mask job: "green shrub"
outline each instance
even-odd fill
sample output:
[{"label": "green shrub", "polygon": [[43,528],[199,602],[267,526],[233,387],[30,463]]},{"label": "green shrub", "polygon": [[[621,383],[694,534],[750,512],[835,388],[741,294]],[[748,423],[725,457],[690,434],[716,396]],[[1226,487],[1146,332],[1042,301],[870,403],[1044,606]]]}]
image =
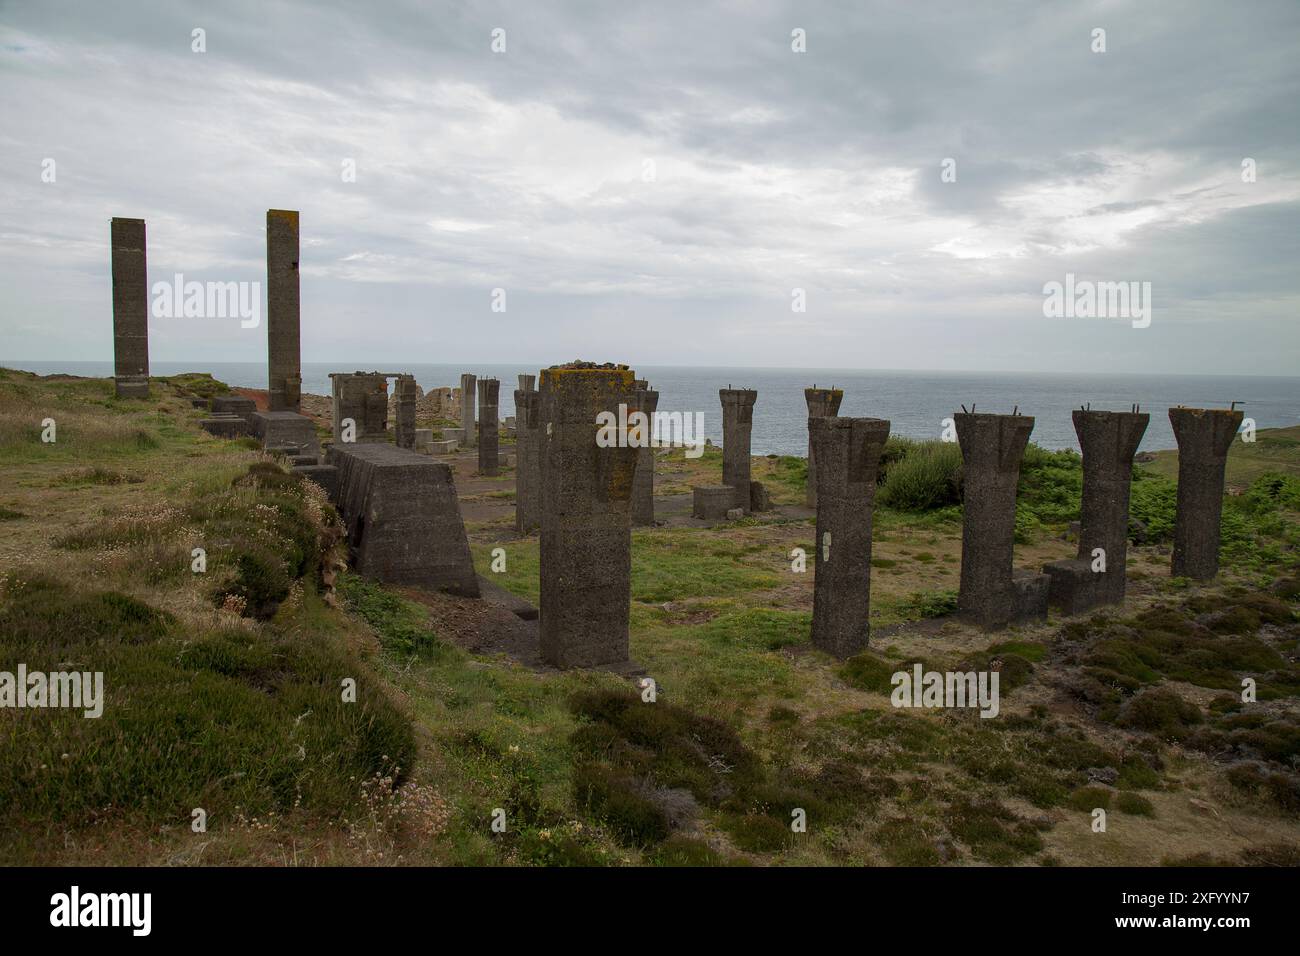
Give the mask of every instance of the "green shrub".
[{"label": "green shrub", "polygon": [[960,450],[956,443],[932,441],[918,443],[888,467],[877,497],[880,505],[902,511],[919,512],[962,503],[962,460]]},{"label": "green shrub", "polygon": [[1187,736],[1192,726],[1202,722],[1202,714],[1195,704],[1185,701],[1173,691],[1162,688],[1152,688],[1139,693],[1122,707],[1116,722],[1118,726],[1146,731],[1170,740],[1180,740]]}]

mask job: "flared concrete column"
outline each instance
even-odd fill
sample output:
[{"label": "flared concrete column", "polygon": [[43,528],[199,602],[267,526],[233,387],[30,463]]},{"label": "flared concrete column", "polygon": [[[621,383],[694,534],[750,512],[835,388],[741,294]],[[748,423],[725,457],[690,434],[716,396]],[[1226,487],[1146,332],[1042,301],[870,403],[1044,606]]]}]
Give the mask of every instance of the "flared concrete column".
[{"label": "flared concrete column", "polygon": [[[812,387],[804,390],[809,418],[820,417],[837,417],[843,397],[843,391],[839,389],[827,389]],[[815,454],[810,430],[808,446],[806,490],[806,505],[810,508],[817,508],[817,493],[815,463]]]},{"label": "flared concrete column", "polygon": [[144,220],[113,217],[110,226],[115,390],[116,396],[146,398],[149,394],[148,318],[149,314],[146,250],[146,228]]},{"label": "flared concrete column", "polygon": [[838,657],[848,657],[867,648],[869,637],[870,582],[873,514],[878,462],[889,434],[890,422],[881,419],[816,416],[808,418],[809,433],[818,461],[818,495],[812,640],[815,646]]},{"label": "flared concrete column", "polygon": [[546,663],[561,667],[618,667],[628,665],[631,557],[631,502],[637,450],[631,447],[599,447],[597,416],[606,411],[617,417],[619,404],[632,404],[634,374],[629,369],[587,367],[583,364],[544,369],[541,374],[541,474],[542,504],[540,590],[541,656]]},{"label": "flared concrete column", "polygon": [[655,460],[654,449],[647,444],[653,436],[653,422],[659,397],[658,391],[649,389],[646,382],[637,380],[635,395],[636,409],[647,415],[646,435],[647,445],[638,449],[632,504],[632,522],[634,526],[653,526],[655,521],[654,500],[654,474]]},{"label": "flared concrete column", "polygon": [[1168,412],[1178,446],[1179,469],[1172,569],[1173,576],[1205,580],[1213,579],[1218,573],[1222,507],[1227,454],[1243,419],[1243,411],[1237,410],[1175,407]]},{"label": "flared concrete column", "polygon": [[473,447],[477,441],[475,412],[477,396],[476,376],[465,372],[461,377],[461,426],[464,431],[463,443],[467,447]]},{"label": "flared concrete column", "polygon": [[1073,422],[1083,455],[1083,483],[1078,554],[1074,560],[1054,562],[1043,568],[1050,577],[1049,603],[1072,615],[1101,604],[1122,603],[1125,595],[1129,505],[1133,458],[1149,422],[1149,415],[1135,411],[1126,413],[1080,409],[1073,412]]},{"label": "flared concrete column", "polygon": [[[959,610],[985,627],[1001,627],[1022,616],[1022,597],[1013,578],[1013,564],[1016,494],[1021,459],[1035,423],[1031,416],[953,413],[963,462],[964,508]],[[1029,575],[1042,580],[1041,604],[1045,612],[1048,584],[1044,575]]]},{"label": "flared concrete column", "polygon": [[527,534],[541,526],[541,477],[540,464],[541,444],[540,411],[540,393],[534,390],[521,390],[514,392],[516,412],[516,531],[520,534]]},{"label": "flared concrete column", "polygon": [[725,388],[720,390],[723,420],[723,485],[735,488],[734,507],[741,508],[747,513],[751,511],[750,493],[751,471],[751,436],[754,406],[757,395],[755,390]]},{"label": "flared concrete column", "polygon": [[492,378],[484,378],[477,381],[479,422],[477,426],[478,448],[478,471],[482,476],[497,476],[499,468],[499,380]]},{"label": "flared concrete column", "polygon": [[299,241],[299,214],[296,210],[267,210],[266,223],[267,251],[267,274],[268,398],[270,411],[300,411],[301,399]]}]

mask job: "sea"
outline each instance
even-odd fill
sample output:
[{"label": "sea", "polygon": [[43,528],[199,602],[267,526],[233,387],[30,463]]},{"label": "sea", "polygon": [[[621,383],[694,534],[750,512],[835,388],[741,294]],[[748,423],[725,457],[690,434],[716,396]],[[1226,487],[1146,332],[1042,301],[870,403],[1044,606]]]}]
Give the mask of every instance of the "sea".
[{"label": "sea", "polygon": [[[751,443],[753,454],[804,455],[807,447],[807,412],[802,389],[815,385],[845,390],[840,415],[886,418],[893,433],[916,439],[940,438],[945,420],[962,407],[984,412],[1009,413],[1015,409],[1036,419],[1031,440],[1048,449],[1078,448],[1070,412],[1087,404],[1094,409],[1129,410],[1135,404],[1152,416],[1140,448],[1151,451],[1176,447],[1166,411],[1170,406],[1227,407],[1234,402],[1260,428],[1300,425],[1300,378],[1255,376],[923,371],[656,366],[635,366],[637,374],[660,392],[660,412],[702,413],[704,436],[720,444],[722,431],[718,389],[730,387],[757,389]],[[538,373],[538,368],[519,365],[447,365],[394,363],[378,370],[413,374],[422,389],[459,385],[461,372],[501,379],[500,404],[502,416],[514,415],[513,393],[519,373]],[[266,364],[195,362],[151,362],[151,373],[160,376],[202,370],[233,386],[266,389]],[[112,362],[31,362],[0,360],[0,366],[47,374],[111,377]],[[355,371],[351,363],[303,363],[303,391],[330,395],[330,371]]]}]

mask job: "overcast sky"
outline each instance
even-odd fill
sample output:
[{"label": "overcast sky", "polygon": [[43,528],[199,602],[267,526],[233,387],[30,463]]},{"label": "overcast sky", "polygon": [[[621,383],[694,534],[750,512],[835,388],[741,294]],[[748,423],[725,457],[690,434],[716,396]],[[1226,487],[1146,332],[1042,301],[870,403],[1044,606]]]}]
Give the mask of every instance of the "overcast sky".
[{"label": "overcast sky", "polygon": [[[147,219],[149,281],[264,281],[266,208],[301,210],[303,360],[391,366],[407,362],[558,362],[576,357],[633,364],[1295,374],[1300,362],[1300,2],[770,3],[632,3],[248,2],[0,3],[0,360],[111,360],[110,217]],[[229,319],[151,319],[153,360],[264,361],[266,332]],[[1122,319],[1045,318],[1043,286],[1070,273],[1082,280],[1150,282],[1154,313],[1147,329]],[[792,311],[792,289],[805,289],[806,312]],[[506,290],[506,312],[491,311],[495,288]],[[1093,29],[1105,29],[1106,53],[1094,53]],[[792,51],[793,30],[806,32],[806,53]],[[1255,160],[1256,181],[1243,183],[1243,159]],[[946,158],[955,160],[956,182],[940,178]],[[195,28],[205,30],[206,52],[193,52]],[[504,30],[505,52],[491,49],[496,28]]]}]

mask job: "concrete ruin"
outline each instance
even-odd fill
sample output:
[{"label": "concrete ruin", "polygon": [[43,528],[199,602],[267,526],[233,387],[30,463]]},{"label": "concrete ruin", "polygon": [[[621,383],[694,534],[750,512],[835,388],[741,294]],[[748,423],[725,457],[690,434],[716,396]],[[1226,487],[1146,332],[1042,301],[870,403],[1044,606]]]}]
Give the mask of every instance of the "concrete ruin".
[{"label": "concrete ruin", "polygon": [[478,406],[477,438],[479,475],[491,477],[499,474],[499,380],[494,378],[484,378],[477,381]]},{"label": "concrete ruin", "polygon": [[146,229],[144,220],[113,217],[110,224],[115,393],[118,397],[145,398],[149,396],[149,363],[148,340],[149,296],[146,256]]},{"label": "concrete ruin", "polygon": [[1173,576],[1204,580],[1213,579],[1218,573],[1222,509],[1227,454],[1243,420],[1243,412],[1235,409],[1180,408],[1169,408],[1168,414],[1178,446],[1178,474],[1177,507],[1171,568]]},{"label": "concrete ruin", "polygon": [[301,399],[299,246],[299,214],[296,210],[267,210],[266,221],[267,263],[268,407],[271,412],[287,411],[299,412]]},{"label": "concrete ruin", "polygon": [[631,502],[637,459],[636,447],[599,447],[597,417],[602,412],[618,413],[619,404],[630,405],[634,400],[634,373],[625,367],[574,363],[542,370],[540,381],[541,485],[540,649],[542,660],[557,667],[628,668],[631,558]]},{"label": "concrete ruin", "polygon": [[345,443],[345,422],[352,421],[352,442],[386,441],[388,403],[387,394],[387,376],[382,373],[357,371],[352,373],[330,373],[332,396],[332,417],[333,439],[336,444]]},{"label": "concrete ruin", "polygon": [[327,464],[337,469],[334,500],[347,527],[353,565],[359,574],[386,583],[414,586],[469,597],[478,597],[480,593],[450,466],[409,450],[386,444],[366,443],[331,446]]},{"label": "concrete ruin", "polygon": [[518,391],[528,392],[532,392],[536,391],[536,376],[532,374],[526,374],[520,373],[517,378],[518,380]]},{"label": "concrete ruin", "polygon": [[460,393],[461,397],[461,426],[463,430],[462,443],[464,447],[473,447],[477,438],[476,427],[475,404],[477,391],[476,386],[476,376],[465,372],[461,377]]},{"label": "concrete ruin", "polygon": [[1033,416],[962,413],[953,413],[963,462],[964,508],[961,570],[958,611],[988,629],[1046,616],[1049,580],[1046,574],[1013,570],[1016,493],[1021,459],[1034,426]]},{"label": "concrete ruin", "polygon": [[254,399],[233,393],[231,394],[214,396],[210,401],[210,409],[215,414],[232,414],[250,423],[252,415],[257,409]]},{"label": "concrete ruin", "polygon": [[[539,391],[521,389],[514,392],[517,427],[516,452],[517,456],[515,509],[516,531],[520,534],[527,534],[541,527],[541,460],[542,434],[540,422],[541,397]],[[521,386],[525,377],[532,380],[533,376],[520,376]]]},{"label": "concrete ruin", "polygon": [[[839,389],[816,388],[805,388],[804,393],[809,419],[820,417],[837,417],[843,398],[843,391]],[[816,509],[817,505],[817,495],[815,454],[810,426],[807,456],[806,503],[807,507]]]},{"label": "concrete ruin", "polygon": [[753,417],[753,409],[757,395],[755,390],[728,388],[719,391],[722,406],[723,426],[723,484],[734,488],[733,507],[740,508],[747,514],[751,509],[751,437]]},{"label": "concrete ruin", "polygon": [[267,450],[280,450],[296,456],[310,456],[318,459],[320,455],[320,444],[315,425],[311,419],[296,413],[287,411],[269,411],[252,413],[252,432]]},{"label": "concrete ruin", "polygon": [[1129,412],[1074,410],[1072,418],[1082,451],[1083,484],[1077,557],[1051,563],[1042,568],[1050,578],[1049,604],[1071,615],[1099,605],[1122,603],[1125,597],[1129,507],[1133,459],[1149,422],[1149,415],[1135,411]]},{"label": "concrete ruin", "polygon": [[692,486],[692,517],[708,520],[725,520],[728,516],[728,512],[732,511],[735,497],[735,489],[726,485],[716,486]]},{"label": "concrete ruin", "polygon": [[394,440],[397,447],[414,450],[416,443],[416,408],[418,396],[418,387],[415,378],[408,374],[398,374],[395,381],[396,415]]},{"label": "concrete ruin", "polygon": [[889,434],[890,422],[882,419],[810,416],[808,426],[814,452],[819,460],[815,552],[814,604],[811,639],[815,646],[843,659],[868,647],[869,626],[872,523],[878,462]]},{"label": "concrete ruin", "polygon": [[[655,455],[650,443],[652,436],[652,424],[648,424],[645,429],[645,446],[638,448],[638,460],[634,483],[632,502],[632,522],[634,526],[653,526],[655,522],[654,495],[654,481]],[[658,391],[650,389],[646,380],[636,380],[634,393],[635,409],[629,406],[629,411],[638,410],[645,414],[649,423],[653,423],[659,397]]]}]

